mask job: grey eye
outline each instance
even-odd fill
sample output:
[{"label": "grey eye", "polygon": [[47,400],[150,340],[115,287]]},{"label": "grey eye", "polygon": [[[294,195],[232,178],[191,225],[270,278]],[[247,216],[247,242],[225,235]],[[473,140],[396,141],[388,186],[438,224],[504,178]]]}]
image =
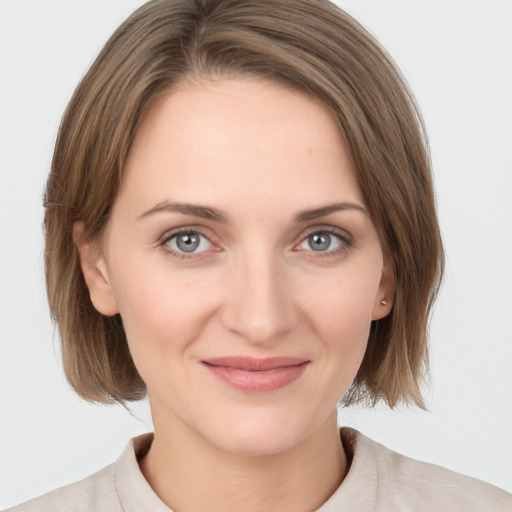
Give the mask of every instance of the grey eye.
[{"label": "grey eye", "polygon": [[326,232],[318,232],[310,235],[306,238],[302,244],[303,245],[307,243],[306,249],[310,249],[317,252],[321,252],[335,249],[340,246],[342,242],[341,237],[335,234],[331,234]]},{"label": "grey eye", "polygon": [[176,242],[177,246],[181,251],[186,252],[194,252],[199,245],[200,241],[198,234],[183,234],[176,237]]},{"label": "grey eye", "polygon": [[188,232],[184,233],[180,233],[172,237],[167,243],[171,249],[184,253],[188,253],[201,252],[209,249],[211,244],[204,236],[196,232]]},{"label": "grey eye", "polygon": [[319,234],[313,234],[308,237],[308,243],[311,249],[318,251],[323,251],[328,249],[330,245],[331,241],[330,235],[321,233]]}]

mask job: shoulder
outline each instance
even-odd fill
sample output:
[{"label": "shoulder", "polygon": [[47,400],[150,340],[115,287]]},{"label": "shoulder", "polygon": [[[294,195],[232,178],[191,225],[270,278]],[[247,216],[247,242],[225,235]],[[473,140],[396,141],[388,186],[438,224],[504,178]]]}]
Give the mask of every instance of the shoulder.
[{"label": "shoulder", "polygon": [[475,512],[485,511],[504,512],[512,512],[512,495],[501,489],[477,479],[462,475],[436,465],[415,460],[393,451],[352,429],[342,429],[342,439],[353,446],[355,460],[359,452],[366,462],[375,468],[376,486],[376,501],[387,509],[397,511],[401,510],[457,512],[464,510]]},{"label": "shoulder", "polygon": [[78,512],[86,512],[98,510],[112,512],[123,512],[116,497],[115,480],[114,476],[115,470],[115,465],[113,464],[82,480],[55,490],[10,509],[4,512],[40,512],[44,511],[61,512],[67,512],[71,511]]},{"label": "shoulder", "polygon": [[132,510],[140,510],[165,511],[170,510],[165,507],[152,490],[142,474],[138,464],[138,458],[144,454],[151,444],[154,435],[150,433],[141,435],[130,440],[117,461],[96,473],[80,481],[55,490],[49,493],[7,510],[5,512],[110,512],[123,512],[128,506]]}]

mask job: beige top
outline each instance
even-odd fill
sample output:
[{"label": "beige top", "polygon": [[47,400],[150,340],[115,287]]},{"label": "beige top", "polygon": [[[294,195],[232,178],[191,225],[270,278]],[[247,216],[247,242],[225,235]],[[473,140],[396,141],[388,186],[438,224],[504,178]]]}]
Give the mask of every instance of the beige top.
[{"label": "beige top", "polygon": [[[428,512],[512,512],[512,495],[494,486],[434,465],[417,461],[394,452],[375,442],[350,428],[341,428],[341,436],[344,447],[352,462],[347,476],[333,495],[317,512],[400,512],[405,511]],[[83,480],[56,490],[5,512],[173,512],[156,495],[140,471],[137,459],[146,452],[152,442],[152,433],[131,439],[117,462]]]}]

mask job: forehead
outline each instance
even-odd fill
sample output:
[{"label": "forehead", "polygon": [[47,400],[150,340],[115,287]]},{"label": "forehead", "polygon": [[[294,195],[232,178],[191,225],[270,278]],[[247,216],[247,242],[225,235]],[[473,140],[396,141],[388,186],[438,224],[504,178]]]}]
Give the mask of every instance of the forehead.
[{"label": "forehead", "polygon": [[136,135],[127,160],[121,195],[134,191],[146,202],[171,200],[232,202],[258,196],[267,203],[269,199],[278,200],[280,194],[292,195],[297,199],[309,198],[311,203],[352,199],[361,201],[360,193],[347,149],[336,121],[326,107],[307,95],[265,81],[242,79],[234,79],[193,85],[184,85],[165,96],[156,104],[143,121]]}]

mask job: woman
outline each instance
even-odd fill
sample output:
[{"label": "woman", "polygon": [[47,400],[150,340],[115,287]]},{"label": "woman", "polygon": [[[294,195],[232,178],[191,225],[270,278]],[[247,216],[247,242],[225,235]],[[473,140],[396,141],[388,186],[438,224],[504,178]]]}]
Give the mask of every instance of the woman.
[{"label": "woman", "polygon": [[352,430],[336,430],[336,405],[342,394],[346,403],[383,400],[392,406],[401,401],[423,405],[419,385],[426,362],[426,324],[442,271],[443,257],[433,200],[430,170],[419,113],[399,75],[380,47],[356,22],[329,3],[314,1],[253,2],[229,1],[182,2],[154,1],[141,8],[115,33],[77,89],[62,122],[46,196],[46,260],[49,303],[60,330],[67,379],[81,396],[95,402],[128,402],[148,394],[156,433],[130,442],[117,464],[87,479],[22,506],[19,510],[264,510],[461,510],[507,510],[511,496],[486,484],[394,454]]}]

